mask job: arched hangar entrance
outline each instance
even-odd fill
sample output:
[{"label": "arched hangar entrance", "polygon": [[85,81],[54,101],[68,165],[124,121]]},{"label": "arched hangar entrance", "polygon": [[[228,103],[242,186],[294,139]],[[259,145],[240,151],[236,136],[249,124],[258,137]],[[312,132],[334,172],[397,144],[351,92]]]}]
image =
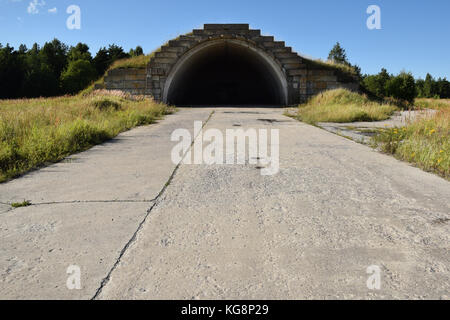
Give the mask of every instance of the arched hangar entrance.
[{"label": "arched hangar entrance", "polygon": [[155,101],[178,105],[268,105],[275,106],[296,105],[325,90],[342,87],[358,91],[359,82],[356,76],[333,66],[302,57],[295,52],[282,41],[275,40],[273,36],[262,35],[260,30],[250,29],[248,24],[205,24],[203,29],[196,29],[167,42],[152,55],[146,67],[110,69],[104,79],[104,85],[97,83],[96,88],[105,88],[109,90],[121,90],[134,95],[143,95],[152,97]]},{"label": "arched hangar entrance", "polygon": [[205,42],[196,46],[182,56],[172,68],[168,76],[163,89],[163,102],[178,105],[286,105],[288,100],[287,81],[284,73],[276,61],[262,50],[244,41],[235,39],[219,39]]}]

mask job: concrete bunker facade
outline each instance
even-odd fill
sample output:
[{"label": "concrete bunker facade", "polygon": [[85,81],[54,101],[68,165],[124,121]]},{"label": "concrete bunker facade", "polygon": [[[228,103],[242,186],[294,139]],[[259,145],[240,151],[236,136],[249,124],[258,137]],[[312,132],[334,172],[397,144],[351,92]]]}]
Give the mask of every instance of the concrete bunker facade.
[{"label": "concrete bunker facade", "polygon": [[296,53],[282,41],[276,41],[273,36],[261,36],[261,30],[251,30],[248,24],[206,24],[203,29],[199,29],[170,41],[155,52],[146,68],[116,69],[109,71],[105,78],[104,88],[125,91],[135,95],[148,95],[161,102],[178,105],[294,105],[305,101],[310,97],[325,90],[342,87],[358,91],[358,82],[354,75],[347,73],[336,67],[302,57]]}]

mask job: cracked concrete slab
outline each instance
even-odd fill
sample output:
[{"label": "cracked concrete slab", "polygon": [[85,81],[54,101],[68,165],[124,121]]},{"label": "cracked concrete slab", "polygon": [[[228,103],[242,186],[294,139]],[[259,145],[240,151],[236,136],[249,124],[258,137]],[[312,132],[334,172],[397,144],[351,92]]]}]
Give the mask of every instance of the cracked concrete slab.
[{"label": "cracked concrete slab", "polygon": [[432,117],[437,111],[435,110],[428,109],[426,110],[398,111],[392,117],[384,121],[364,122],[341,123],[323,122],[316,124],[321,128],[328,131],[348,138],[360,143],[366,144],[370,143],[371,138],[381,129],[400,127],[404,127],[409,123],[423,117]]},{"label": "cracked concrete slab", "polygon": [[[0,299],[87,299],[91,298],[105,276],[112,267],[120,252],[144,217],[150,205],[142,203],[105,203],[101,204],[61,204],[21,208],[0,215],[0,232],[1,236],[0,257]],[[81,272],[81,290],[69,290],[65,284],[69,276],[66,272],[70,265],[80,266]]]},{"label": "cracked concrete slab", "polygon": [[[73,156],[67,160],[33,172],[15,180],[0,185],[0,200],[6,204],[0,206],[0,299],[91,299],[148,213],[148,209],[153,205],[152,201],[165,186],[176,166],[171,160],[171,150],[174,144],[170,140],[171,131],[180,128],[192,129],[194,120],[204,121],[210,116],[210,109],[191,109],[178,112],[153,125],[133,129],[104,144]],[[81,290],[67,290],[66,281],[69,276],[66,272],[70,264],[81,267]],[[20,202],[25,199],[32,201],[32,206],[12,210],[6,203]]]},{"label": "cracked concrete slab", "polygon": [[330,122],[326,123],[319,123],[320,126],[324,126],[328,125],[338,127],[343,127],[352,126],[358,128],[385,128],[402,127],[415,120],[424,117],[431,117],[438,111],[430,109],[425,110],[421,110],[401,111],[395,112],[393,116],[386,120],[381,121],[363,122],[341,123],[334,123]]},{"label": "cracked concrete slab", "polygon": [[10,211],[12,209],[10,205],[6,204],[0,203],[0,214]]},{"label": "cracked concrete slab", "polygon": [[[437,222],[450,218],[450,186],[449,182],[358,144],[320,129],[282,117],[282,110],[252,109],[263,114],[229,113],[219,108],[205,128],[229,129],[238,121],[242,128],[280,128],[280,174],[262,177],[255,165],[212,166],[202,165],[182,165],[156,206],[100,293],[99,299],[373,299],[406,298],[422,299],[446,298],[450,289],[450,224]],[[381,290],[368,290],[366,268],[375,264],[381,268]]]}]

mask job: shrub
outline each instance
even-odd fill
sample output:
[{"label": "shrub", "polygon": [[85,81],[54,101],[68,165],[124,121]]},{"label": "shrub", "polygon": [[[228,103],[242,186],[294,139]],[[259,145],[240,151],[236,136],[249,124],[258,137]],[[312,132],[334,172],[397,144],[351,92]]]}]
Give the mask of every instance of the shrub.
[{"label": "shrub", "polygon": [[96,77],[96,70],[89,61],[83,60],[76,60],[69,63],[67,70],[62,73],[61,78],[61,82],[63,87],[65,91],[72,94],[80,91],[87,87]]},{"label": "shrub", "polygon": [[372,95],[379,98],[382,98],[386,96],[386,83],[391,79],[391,75],[387,72],[387,70],[383,68],[379,74],[375,75],[371,75],[365,76],[363,80],[362,81],[362,85],[365,90]]},{"label": "shrub", "polygon": [[409,102],[413,102],[416,95],[415,80],[411,73],[402,72],[398,76],[390,78],[386,83],[386,95],[399,99],[405,100]]}]

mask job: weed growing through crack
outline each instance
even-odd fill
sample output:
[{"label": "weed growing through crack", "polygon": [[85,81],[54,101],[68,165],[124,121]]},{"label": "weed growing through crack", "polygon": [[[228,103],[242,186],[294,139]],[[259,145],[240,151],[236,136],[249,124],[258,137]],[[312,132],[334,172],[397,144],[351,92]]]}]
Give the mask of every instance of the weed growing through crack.
[{"label": "weed growing through crack", "polygon": [[13,203],[12,202],[11,207],[16,208],[27,207],[32,205],[32,204],[29,200],[25,200],[22,202]]}]

